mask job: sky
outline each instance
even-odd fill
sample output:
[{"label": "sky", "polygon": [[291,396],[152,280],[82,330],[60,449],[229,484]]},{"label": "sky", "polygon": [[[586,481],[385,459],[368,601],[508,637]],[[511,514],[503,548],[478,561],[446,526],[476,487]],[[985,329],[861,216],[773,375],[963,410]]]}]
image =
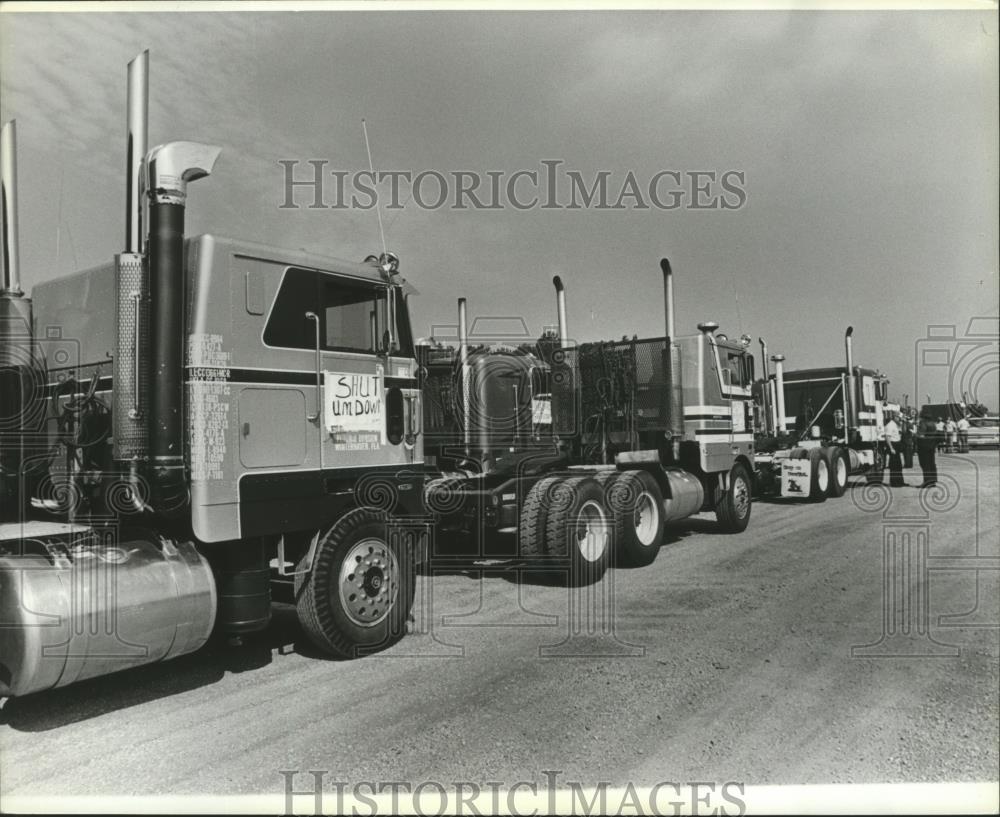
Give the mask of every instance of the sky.
[{"label": "sky", "polygon": [[[421,209],[402,186],[401,209],[382,211],[387,245],[420,295],[411,300],[415,335],[455,322],[455,297],[467,296],[471,317],[511,319],[479,323],[486,330],[525,324],[533,337],[555,321],[554,273],[566,283],[570,335],[581,341],[665,332],[659,258],[669,256],[675,272],[678,333],[694,333],[697,322],[714,319],[729,336],[763,337],[790,369],[842,363],[844,329],[853,324],[855,361],[889,374],[891,398],[917,403],[964,392],[998,409],[998,42],[996,8],[933,11],[378,11],[159,13],[29,13],[7,5],[0,14],[0,119],[18,121],[21,273],[25,287],[107,260],[124,248],[125,64],[145,48],[150,50],[150,146],[182,138],[223,147],[213,175],[189,187],[188,234],[209,232],[358,261],[382,247],[375,209],[309,208],[311,193],[297,191],[298,208],[285,208],[284,161],[297,161],[297,179],[311,175],[310,159],[352,174],[369,168],[362,123],[365,118],[376,170],[496,173],[543,172],[549,160],[589,181],[606,170],[612,204],[630,171],[643,189],[659,171],[737,173],[744,195],[733,209],[692,209],[693,193],[676,209],[638,208],[634,196],[621,208]],[[422,198],[433,203],[439,188],[429,180]],[[520,201],[532,197],[522,178]],[[323,196],[334,199],[332,176]]]}]

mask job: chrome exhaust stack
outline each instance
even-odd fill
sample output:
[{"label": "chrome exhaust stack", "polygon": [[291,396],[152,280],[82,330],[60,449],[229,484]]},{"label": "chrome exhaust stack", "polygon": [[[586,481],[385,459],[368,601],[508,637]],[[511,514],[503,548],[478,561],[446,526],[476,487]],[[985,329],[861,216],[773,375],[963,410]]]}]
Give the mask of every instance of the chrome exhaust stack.
[{"label": "chrome exhaust stack", "polygon": [[771,359],[775,364],[776,425],[777,433],[783,434],[786,433],[785,402],[783,374],[783,363],[785,356],[779,354],[771,357]]},{"label": "chrome exhaust stack", "polygon": [[19,520],[24,506],[20,486],[21,464],[28,454],[23,434],[44,409],[44,363],[37,357],[32,332],[31,300],[25,297],[21,287],[18,240],[16,122],[12,119],[0,129],[0,254],[0,395],[0,431],[9,434],[0,446],[0,521]]},{"label": "chrome exhaust stack", "polygon": [[564,349],[568,347],[568,336],[565,292],[563,284],[559,275],[553,276],[553,284],[556,291],[558,330],[560,343],[560,347]]},{"label": "chrome exhaust stack", "polygon": [[142,248],[144,199],[142,185],[142,163],[148,148],[148,49],[132,60],[128,65],[127,130],[126,168],[127,179],[126,253],[140,253]]},{"label": "chrome exhaust stack", "polygon": [[459,372],[461,387],[461,415],[463,447],[466,457],[471,456],[471,437],[470,370],[468,357],[469,353],[467,314],[467,302],[465,298],[458,298],[458,305]]},{"label": "chrome exhaust stack", "polygon": [[17,204],[16,129],[16,122],[12,120],[4,124],[0,133],[0,204],[2,227],[2,277],[0,281],[0,296],[19,298],[24,295],[21,288],[19,258]]},{"label": "chrome exhaust stack", "polygon": [[147,149],[148,111],[148,51],[144,51],[128,64],[127,87],[125,251],[115,257],[116,273],[116,308],[117,350],[113,362],[113,435],[115,460],[128,462],[133,495],[138,503],[138,464],[148,457],[149,351],[150,302],[148,265],[142,251],[144,202],[142,165]]},{"label": "chrome exhaust stack", "polygon": [[[683,436],[683,395],[681,377],[680,350],[675,344],[675,313],[672,268],[668,258],[662,258],[660,264],[664,286],[664,308],[665,318],[667,375],[669,384],[669,395],[667,425],[671,435],[675,440]],[[674,454],[676,459],[679,452],[675,449]]]},{"label": "chrome exhaust stack", "polygon": [[857,398],[856,380],[853,361],[853,326],[849,326],[844,335],[847,378],[845,400],[848,409],[847,414],[847,427],[848,435],[844,438],[849,440],[849,431],[857,427],[858,420],[857,411],[858,407]]},{"label": "chrome exhaust stack", "polygon": [[672,270],[669,260],[666,258],[662,258],[660,264],[664,282],[664,299],[665,325],[666,337],[672,341],[675,336],[675,315],[674,296]]},{"label": "chrome exhaust stack", "polygon": [[150,289],[152,301],[150,353],[152,371],[149,410],[149,454],[152,467],[154,507],[157,512],[169,514],[186,506],[188,495],[184,464],[183,394],[185,277],[184,258],[184,224],[188,183],[209,176],[221,151],[219,147],[180,140],[155,147],[146,156],[146,188],[149,199],[149,229],[148,252]]},{"label": "chrome exhaust stack", "polygon": [[761,400],[762,404],[761,409],[764,429],[764,433],[769,436],[773,435],[771,419],[769,385],[770,377],[770,368],[768,359],[766,342],[760,336],[759,341],[761,349],[762,367],[763,377],[761,387]]}]

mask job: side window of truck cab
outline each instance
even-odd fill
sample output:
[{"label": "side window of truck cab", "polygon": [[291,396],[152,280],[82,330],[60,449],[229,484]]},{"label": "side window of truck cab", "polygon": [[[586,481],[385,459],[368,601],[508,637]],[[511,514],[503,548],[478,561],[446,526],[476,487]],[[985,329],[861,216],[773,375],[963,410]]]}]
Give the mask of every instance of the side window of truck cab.
[{"label": "side window of truck cab", "polygon": [[864,405],[869,406],[874,406],[876,402],[875,387],[874,380],[869,376],[863,376],[862,381],[862,397]]},{"label": "side window of truck cab", "polygon": [[387,324],[386,289],[366,282],[360,283],[323,275],[321,287],[323,349],[327,350],[372,353],[378,352],[381,333]]},{"label": "side window of truck cab", "polygon": [[412,342],[405,302],[397,286],[393,288],[394,299],[392,311],[388,309],[388,288],[384,284],[298,268],[289,268],[284,275],[264,331],[264,343],[271,347],[312,350],[315,346],[315,323],[305,316],[311,311],[320,319],[320,341],[322,350],[374,354],[381,351],[390,316],[395,316],[394,354],[412,355]]},{"label": "side window of truck cab", "polygon": [[[392,323],[391,337],[394,345],[390,353],[412,358],[413,349],[406,304],[399,287],[390,287],[374,282],[356,281],[323,273],[320,278],[322,313],[321,317],[325,350],[370,353],[384,353],[387,329]],[[391,304],[389,298],[390,290],[392,298]]]},{"label": "side window of truck cab", "polygon": [[749,387],[753,382],[753,359],[741,351],[733,350],[722,350],[725,362],[721,369],[723,385],[744,388]]}]

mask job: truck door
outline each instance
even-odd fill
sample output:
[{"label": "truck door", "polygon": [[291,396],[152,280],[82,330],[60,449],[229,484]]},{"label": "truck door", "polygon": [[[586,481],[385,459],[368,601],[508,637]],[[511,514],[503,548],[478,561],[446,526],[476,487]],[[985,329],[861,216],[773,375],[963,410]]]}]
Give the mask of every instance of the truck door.
[{"label": "truck door", "polygon": [[866,442],[876,442],[884,437],[884,420],[881,401],[877,400],[875,379],[865,374],[862,378],[862,395],[859,413],[859,422],[862,440]]},{"label": "truck door", "polygon": [[732,425],[729,443],[738,446],[752,441],[753,424],[751,395],[754,377],[753,366],[753,358],[742,350],[716,345],[717,364],[720,378],[722,396],[728,399],[729,409],[732,419]]},{"label": "truck door", "polygon": [[412,347],[402,298],[398,288],[375,282],[354,280],[322,272],[319,276],[319,309],[310,320],[319,341],[318,364],[321,375],[320,399],[313,409],[321,445],[321,465],[323,469],[402,467],[410,465],[415,461],[414,427],[419,413]]}]

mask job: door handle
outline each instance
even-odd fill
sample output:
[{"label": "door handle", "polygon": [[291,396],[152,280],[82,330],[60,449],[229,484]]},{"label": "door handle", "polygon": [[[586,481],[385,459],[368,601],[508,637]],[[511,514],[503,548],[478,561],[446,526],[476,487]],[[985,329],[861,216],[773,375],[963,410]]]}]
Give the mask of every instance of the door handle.
[{"label": "door handle", "polygon": [[314,422],[319,419],[321,411],[321,387],[322,373],[321,350],[320,325],[319,317],[316,312],[308,311],[305,314],[305,318],[314,322],[315,377],[315,385],[316,389],[314,406],[316,410],[311,414],[307,415],[307,421]]}]

